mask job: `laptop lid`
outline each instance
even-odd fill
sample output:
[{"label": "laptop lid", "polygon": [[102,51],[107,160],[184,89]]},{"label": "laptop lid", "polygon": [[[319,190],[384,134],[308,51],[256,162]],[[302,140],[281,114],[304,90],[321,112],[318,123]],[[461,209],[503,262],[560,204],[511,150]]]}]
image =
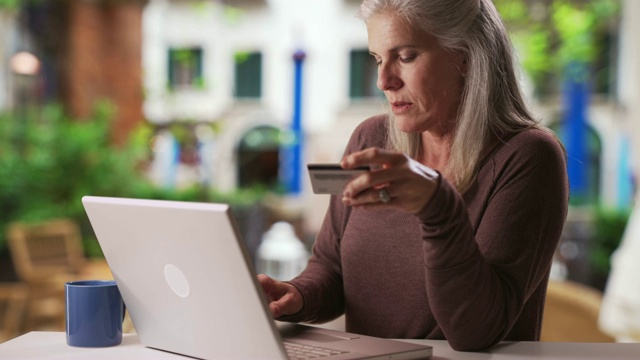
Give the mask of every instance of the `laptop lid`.
[{"label": "laptop lid", "polygon": [[[141,342],[145,346],[199,358],[286,358],[280,331],[273,320],[248,253],[236,226],[229,205],[222,204],[84,196],[82,202],[107,262],[117,283]],[[337,340],[335,344],[345,347],[354,346],[355,352],[377,349],[388,359],[390,350],[402,354],[401,358],[425,357],[431,354],[431,348],[418,345],[357,335],[341,336],[336,332],[314,328],[312,335],[299,327],[295,331],[299,337],[294,342],[303,343],[305,339],[315,344]],[[290,331],[286,338],[292,338]]]}]

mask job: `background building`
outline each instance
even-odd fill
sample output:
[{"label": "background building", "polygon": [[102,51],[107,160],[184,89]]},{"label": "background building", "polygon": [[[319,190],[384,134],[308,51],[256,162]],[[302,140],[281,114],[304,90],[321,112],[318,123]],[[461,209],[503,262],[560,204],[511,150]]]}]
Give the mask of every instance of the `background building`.
[{"label": "background building", "polygon": [[[304,162],[335,162],[339,160],[352,128],[368,116],[385,111],[383,98],[375,86],[376,70],[367,48],[366,28],[356,16],[358,1],[333,0],[317,1],[294,0],[202,2],[151,0],[145,9],[143,21],[143,61],[145,93],[144,113],[147,119],[162,129],[172,124],[180,124],[195,129],[195,124],[214,124],[215,136],[209,139],[215,154],[201,159],[212,162],[199,170],[212,172],[205,176],[212,185],[224,190],[259,182],[268,183],[284,171],[281,153],[274,138],[284,139],[292,121],[294,89],[294,52],[305,52],[302,93],[302,121],[304,132]],[[629,207],[632,189],[629,169],[627,121],[624,107],[617,101],[614,90],[597,90],[587,101],[584,135],[587,139],[585,154],[568,153],[568,161],[584,172],[587,204],[602,203],[608,206]],[[548,125],[561,132],[567,102],[557,93],[542,97],[533,93],[532,87],[524,71],[522,79],[535,113]],[[308,214],[306,218],[312,231],[317,229],[322,217],[318,212],[327,199],[309,194],[308,180],[303,173],[304,196]],[[608,46],[597,59],[616,65],[617,48]],[[182,166],[182,175],[175,183],[194,181],[201,175]],[[616,38],[618,29],[614,27],[607,34],[608,38]],[[198,139],[191,137],[192,144],[183,147],[197,148]],[[616,82],[615,65],[607,70]],[[246,179],[242,176],[253,176],[257,179]],[[259,168],[249,174],[249,168]]]},{"label": "background building", "polygon": [[[360,121],[383,110],[380,93],[375,88],[376,73],[372,58],[368,54],[365,26],[355,16],[358,2],[337,0],[315,1],[278,0],[265,1],[194,2],[158,0],[149,2],[144,12],[143,53],[146,97],[144,108],[147,119],[161,129],[176,123],[193,128],[193,124],[215,124],[216,136],[212,139],[215,155],[208,157],[211,185],[225,190],[254,183],[256,179],[244,179],[243,175],[254,167],[262,167],[251,174],[267,184],[282,173],[283,163],[279,145],[286,140],[293,119],[294,79],[294,53],[303,51],[301,123],[303,127],[304,162],[339,162],[351,131]],[[323,206],[315,206],[328,201],[322,196],[309,196],[309,187],[305,172],[302,182],[305,190],[302,195],[313,206],[308,206],[310,227],[316,230],[322,218]],[[274,135],[281,143],[270,141]]]}]

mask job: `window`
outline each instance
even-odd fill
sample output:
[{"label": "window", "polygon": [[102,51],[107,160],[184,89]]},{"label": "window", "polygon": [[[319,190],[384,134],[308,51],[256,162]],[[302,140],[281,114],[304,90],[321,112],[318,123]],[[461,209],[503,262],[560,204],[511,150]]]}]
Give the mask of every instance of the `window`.
[{"label": "window", "polygon": [[259,126],[252,129],[245,134],[239,143],[237,157],[238,184],[240,188],[247,188],[253,186],[265,186],[271,188],[277,188],[279,181],[279,174],[280,130],[274,127],[268,126]]},{"label": "window", "polygon": [[261,98],[262,82],[262,54],[259,52],[239,52],[234,55],[235,67],[235,81],[234,94],[236,98]]},{"label": "window", "polygon": [[203,88],[204,84],[203,71],[202,67],[203,59],[203,52],[202,48],[196,47],[194,48],[173,48],[169,49],[169,64],[168,68],[169,86],[171,89],[182,88]]},{"label": "window", "polygon": [[369,53],[367,49],[362,49],[358,50],[352,50],[350,54],[350,99],[360,99],[374,97],[380,97],[384,94],[376,87],[377,77],[377,68],[375,59]]}]

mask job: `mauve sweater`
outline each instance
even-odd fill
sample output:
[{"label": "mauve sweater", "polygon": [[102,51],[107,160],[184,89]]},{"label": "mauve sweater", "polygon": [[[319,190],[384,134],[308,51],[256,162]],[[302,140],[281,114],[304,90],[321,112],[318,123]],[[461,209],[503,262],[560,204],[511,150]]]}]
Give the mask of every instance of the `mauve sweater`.
[{"label": "mauve sweater", "polygon": [[[561,234],[568,207],[568,187],[564,151],[554,137],[543,131],[532,128],[505,139],[485,157],[473,186],[463,196],[442,176],[433,199],[417,214],[412,215],[394,209],[376,210],[355,209],[343,205],[340,195],[332,196],[324,221],[315,241],[312,255],[305,270],[290,282],[299,289],[304,299],[304,308],[297,314],[280,318],[287,321],[325,322],[345,313],[346,331],[380,337],[446,339],[455,350],[478,350],[487,348],[503,340],[539,340],[546,289],[552,258]],[[348,153],[371,147],[386,147],[387,124],[385,116],[376,116],[365,121],[354,131],[346,149]]]}]

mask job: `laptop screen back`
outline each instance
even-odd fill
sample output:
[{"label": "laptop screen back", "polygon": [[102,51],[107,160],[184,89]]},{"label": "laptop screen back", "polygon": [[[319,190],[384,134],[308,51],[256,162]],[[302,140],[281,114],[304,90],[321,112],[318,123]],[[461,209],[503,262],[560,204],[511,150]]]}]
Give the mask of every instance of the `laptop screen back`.
[{"label": "laptop screen back", "polygon": [[85,196],[82,201],[98,240],[125,302],[141,342],[146,346],[196,357],[207,358],[214,356],[218,358],[282,358],[284,355],[278,332],[270,315],[243,242],[239,240],[238,234],[228,205],[150,200],[95,197]]}]

